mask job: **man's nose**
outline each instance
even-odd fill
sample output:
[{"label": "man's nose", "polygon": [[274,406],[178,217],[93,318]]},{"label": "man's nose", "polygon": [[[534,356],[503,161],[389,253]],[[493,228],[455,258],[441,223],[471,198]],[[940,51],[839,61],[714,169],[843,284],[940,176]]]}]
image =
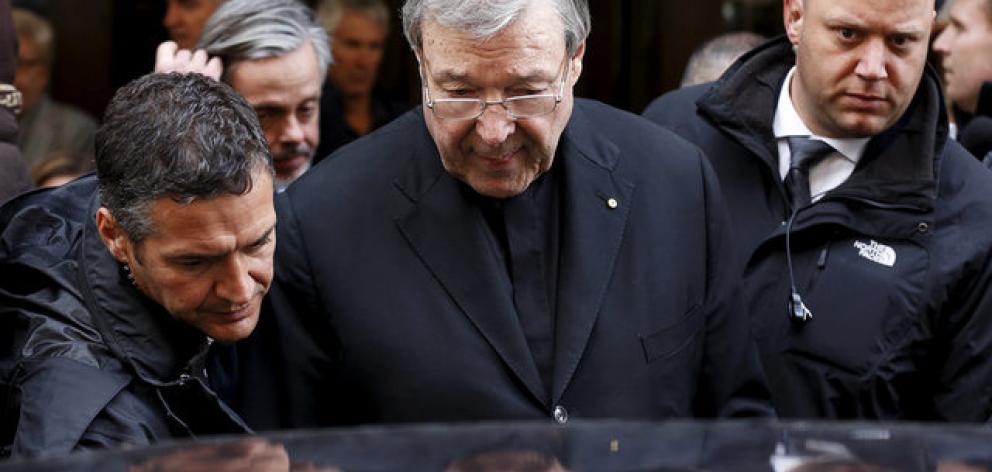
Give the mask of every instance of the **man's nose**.
[{"label": "man's nose", "polygon": [[888,51],[883,39],[875,39],[867,42],[863,47],[862,53],[855,72],[861,78],[872,81],[883,80],[888,77],[887,68],[887,57]]},{"label": "man's nose", "polygon": [[951,32],[950,34],[951,27],[947,27],[939,34],[933,44],[933,50],[941,55],[946,55],[950,50],[949,44]]},{"label": "man's nose", "polygon": [[481,115],[477,118],[476,131],[485,144],[496,145],[505,141],[509,135],[514,132],[516,123],[505,108],[499,103],[494,103],[490,102]]},{"label": "man's nose", "polygon": [[291,113],[286,116],[282,125],[281,131],[278,136],[279,142],[284,143],[288,142],[295,143],[303,142],[305,137],[304,126],[294,114]]},{"label": "man's nose", "polygon": [[236,306],[244,305],[250,302],[255,294],[256,283],[249,270],[248,264],[239,256],[232,256],[225,264],[215,284],[216,295],[220,298]]}]

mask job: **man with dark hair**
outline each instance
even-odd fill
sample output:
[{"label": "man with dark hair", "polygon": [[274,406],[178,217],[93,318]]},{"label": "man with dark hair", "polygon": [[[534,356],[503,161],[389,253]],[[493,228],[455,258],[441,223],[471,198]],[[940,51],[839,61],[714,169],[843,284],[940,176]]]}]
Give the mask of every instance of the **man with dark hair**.
[{"label": "man with dark hair", "polygon": [[170,39],[183,49],[192,49],[196,44],[208,20],[224,0],[166,0],[166,10],[162,23],[168,32]]},{"label": "man with dark hair", "polygon": [[934,0],[784,0],[785,37],[751,51],[717,82],[675,91],[652,104],[644,114],[700,146],[713,164],[729,203],[741,262],[747,263],[742,284],[776,408],[783,417],[984,422],[992,412],[992,222],[992,175],[948,136],[948,125],[938,77],[925,66],[934,14]]},{"label": "man with dark hair", "polygon": [[404,31],[420,63],[425,105],[345,147],[278,196],[279,238],[277,277],[266,303],[272,310],[245,346],[241,407],[258,427],[394,422],[536,419],[566,423],[571,418],[653,419],[694,416],[743,416],[769,414],[767,395],[743,313],[739,312],[723,204],[714,179],[697,148],[638,117],[595,102],[575,99],[571,91],[581,72],[590,20],[585,0],[407,0],[403,12]]},{"label": "man with dark hair", "polygon": [[234,341],[248,336],[257,322],[261,300],[271,282],[275,216],[272,203],[272,172],[268,150],[253,110],[229,87],[198,74],[152,74],[120,88],[109,105],[96,141],[97,173],[56,189],[41,190],[18,197],[0,209],[0,385],[0,430],[14,435],[0,438],[7,453],[29,456],[46,455],[81,449],[146,444],[171,437],[248,431],[244,423],[207,388],[203,362],[213,341]]}]

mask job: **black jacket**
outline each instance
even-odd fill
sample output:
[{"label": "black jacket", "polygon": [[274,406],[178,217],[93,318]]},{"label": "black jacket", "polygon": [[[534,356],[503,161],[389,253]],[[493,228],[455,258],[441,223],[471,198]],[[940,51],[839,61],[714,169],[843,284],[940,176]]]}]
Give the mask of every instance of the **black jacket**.
[{"label": "black jacket", "polygon": [[782,39],[768,43],[745,56],[716,83],[673,92],[653,102],[644,114],[700,146],[713,164],[730,207],[741,260],[746,261],[745,284],[754,328],[777,410],[783,417],[856,418],[973,421],[988,420],[992,400],[992,174],[947,136],[947,122],[937,76],[928,68],[908,111],[893,128],[871,139],[851,178],[799,213],[790,238],[797,288],[815,316],[804,324],[789,320],[786,304],[790,293],[785,240],[788,205],[778,171],[778,157],[771,123],[786,73],[795,62],[790,43]]},{"label": "black jacket", "polygon": [[[246,369],[240,404],[249,423],[259,428],[357,423],[463,421],[524,419],[613,418],[656,419],[673,417],[769,415],[767,394],[745,318],[739,308],[725,210],[713,175],[696,147],[643,119],[594,102],[577,100],[554,161],[560,172],[561,223],[556,303],[554,370],[550,390],[543,385],[514,307],[510,279],[480,208],[470,200],[462,183],[445,171],[420,109],[349,145],[299,179],[277,198],[278,230],[275,279],[257,329],[240,353]],[[286,411],[273,418],[272,403]]]},{"label": "black jacket", "polygon": [[54,454],[79,449],[148,444],[167,437],[248,431],[243,422],[206,387],[203,365],[210,341],[197,330],[176,320],[132,285],[98,236],[93,216],[99,207],[95,176],[89,176],[58,189],[34,191],[13,200],[0,209],[0,406],[0,430],[6,454],[31,456]]}]

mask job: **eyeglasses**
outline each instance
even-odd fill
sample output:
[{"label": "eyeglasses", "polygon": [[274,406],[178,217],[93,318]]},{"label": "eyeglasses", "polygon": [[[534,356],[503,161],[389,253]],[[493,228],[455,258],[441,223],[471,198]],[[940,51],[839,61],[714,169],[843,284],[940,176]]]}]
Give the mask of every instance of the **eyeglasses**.
[{"label": "eyeglasses", "polygon": [[[501,105],[512,119],[520,119],[531,118],[548,114],[554,111],[562,100],[565,83],[567,76],[567,60],[562,68],[558,94],[543,94],[516,96],[491,101],[475,98],[456,98],[432,99],[427,79],[423,78],[426,105],[438,119],[469,120],[475,119],[482,115],[487,107],[491,105]],[[429,73],[422,76],[429,77]]]}]

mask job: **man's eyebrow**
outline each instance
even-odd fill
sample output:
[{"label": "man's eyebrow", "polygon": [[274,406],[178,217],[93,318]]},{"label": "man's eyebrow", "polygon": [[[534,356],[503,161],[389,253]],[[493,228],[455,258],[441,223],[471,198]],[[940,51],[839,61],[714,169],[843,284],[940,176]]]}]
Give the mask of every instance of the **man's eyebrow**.
[{"label": "man's eyebrow", "polygon": [[467,73],[450,70],[442,70],[440,71],[432,71],[436,81],[442,81],[463,82],[467,81],[468,77]]},{"label": "man's eyebrow", "polygon": [[826,24],[835,26],[838,25],[862,27],[866,26],[865,22],[856,16],[845,13],[839,13],[832,16],[829,16],[824,20]]},{"label": "man's eyebrow", "polygon": [[272,235],[275,229],[275,224],[274,224],[267,230],[266,230],[264,234],[250,244],[249,246],[260,246],[268,242],[269,239]]}]

